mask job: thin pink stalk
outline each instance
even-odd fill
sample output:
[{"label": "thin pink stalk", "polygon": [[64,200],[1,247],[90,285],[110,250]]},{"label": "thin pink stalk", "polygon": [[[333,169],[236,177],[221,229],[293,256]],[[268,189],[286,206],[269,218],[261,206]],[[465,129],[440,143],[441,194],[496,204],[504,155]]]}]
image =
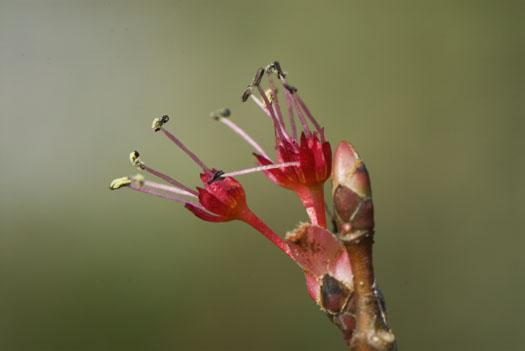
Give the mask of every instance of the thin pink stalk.
[{"label": "thin pink stalk", "polygon": [[222,177],[232,177],[249,174],[252,173],[264,171],[273,169],[290,167],[294,166],[296,167],[300,165],[300,163],[298,162],[284,162],[286,163],[275,164],[263,166],[259,166],[241,170],[237,171],[230,172],[222,174]]},{"label": "thin pink stalk", "polygon": [[294,115],[292,103],[290,94],[285,88],[285,96],[289,120],[292,133],[292,137],[296,140],[297,140],[297,129],[294,117]]},{"label": "thin pink stalk", "polygon": [[269,111],[273,121],[275,125],[276,132],[279,137],[284,139],[288,139],[288,137],[284,127],[276,116],[273,109],[272,104],[271,104],[262,88],[258,85],[257,88],[265,104],[267,110]]},{"label": "thin pink stalk", "polygon": [[[184,204],[191,203],[191,202],[185,199],[173,194],[172,192],[164,191],[151,187],[148,184],[147,186],[145,181],[144,185],[140,185],[130,184],[129,187],[130,188],[136,191],[152,195],[169,200],[178,202]],[[193,204],[199,207],[202,207],[199,205]]]},{"label": "thin pink stalk", "polygon": [[275,109],[275,111],[279,120],[281,125],[285,128],[284,121],[279,103],[279,101],[276,87],[275,86],[273,79],[271,75],[268,75],[268,80],[271,91]]},{"label": "thin pink stalk", "polygon": [[192,152],[174,135],[162,127],[161,129],[164,134],[172,141],[184,152],[197,164],[205,171],[208,171],[209,169],[204,163],[203,161],[202,161]]},{"label": "thin pink stalk", "polygon": [[186,186],[167,175],[166,175],[159,171],[148,166],[144,165],[143,164],[143,169],[147,172],[161,179],[162,179],[176,187],[189,193],[195,196],[199,195],[196,191]]},{"label": "thin pink stalk", "polygon": [[261,155],[268,159],[270,159],[270,158],[264,150],[252,137],[236,124],[228,118],[220,117],[219,116],[218,120],[225,125],[230,128],[233,132],[237,134],[250,145],[251,145],[254,150],[255,150]]},{"label": "thin pink stalk", "polygon": [[304,102],[298,95],[298,93],[294,94],[293,95],[300,106],[305,112],[307,116],[310,121],[314,126],[322,138],[323,134],[323,129],[319,124]]}]

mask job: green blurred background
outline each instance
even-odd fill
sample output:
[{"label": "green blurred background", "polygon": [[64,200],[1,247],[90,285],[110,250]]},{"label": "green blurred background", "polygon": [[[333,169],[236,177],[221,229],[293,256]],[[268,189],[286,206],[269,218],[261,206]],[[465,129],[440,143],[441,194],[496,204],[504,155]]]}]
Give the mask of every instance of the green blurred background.
[{"label": "green blurred background", "polygon": [[[213,350],[344,350],[339,332],[307,297],[302,274],[289,260],[246,226],[236,222],[216,225],[199,221],[177,204],[127,191],[108,192],[108,182],[114,177],[134,173],[126,158],[131,149],[141,150],[145,160],[190,185],[198,184],[196,167],[170,143],[149,130],[151,119],[166,112],[175,118],[170,127],[208,163],[229,171],[254,165],[248,147],[223,126],[209,120],[209,111],[225,106],[232,108],[234,118],[271,151],[271,126],[252,104],[240,104],[240,94],[257,67],[278,58],[325,129],[334,146],[340,139],[351,139],[365,159],[372,176],[376,207],[377,237],[375,256],[378,277],[385,294],[400,350],[519,350],[525,342],[523,331],[525,309],[524,228],[524,197],[525,5],[518,1],[15,1],[0,0],[0,104],[1,118],[0,351]],[[306,217],[293,194],[274,187],[261,174],[242,177],[252,207],[281,234]]]}]

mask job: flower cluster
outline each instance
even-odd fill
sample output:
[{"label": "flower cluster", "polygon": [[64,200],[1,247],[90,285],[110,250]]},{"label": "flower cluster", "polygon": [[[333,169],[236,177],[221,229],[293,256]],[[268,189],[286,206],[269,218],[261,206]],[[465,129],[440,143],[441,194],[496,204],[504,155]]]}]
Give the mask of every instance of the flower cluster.
[{"label": "flower cluster", "polygon": [[[285,73],[277,61],[259,69],[242,95],[242,102],[251,100],[271,122],[275,139],[275,155],[273,159],[253,138],[230,118],[230,109],[223,109],[212,114],[213,118],[226,126],[250,145],[256,161],[256,167],[230,172],[209,167],[176,136],[165,127],[170,118],[166,115],[154,119],[152,129],[171,141],[199,166],[201,186],[193,189],[143,162],[138,151],[131,152],[129,156],[130,163],[141,171],[161,180],[156,182],[145,179],[143,175],[118,178],[111,182],[110,189],[127,188],[178,202],[200,219],[210,222],[242,221],[254,228],[288,256],[303,270],[309,295],[341,330],[350,350],[371,350],[392,351],[396,349],[395,338],[387,323],[383,300],[375,280],[372,263],[372,248],[374,227],[370,180],[364,163],[349,143],[341,141],[332,159],[331,144],[326,140],[324,131],[298,93],[297,89],[288,83]],[[301,224],[283,238],[276,233],[249,208],[244,188],[236,177],[260,171],[273,183],[296,193],[308,214],[309,222]],[[324,195],[324,184],[332,177],[333,222],[337,228],[337,236],[328,231]],[[276,83],[273,78],[277,78],[284,102],[282,110]]]},{"label": "flower cluster", "polygon": [[[345,307],[352,289],[352,274],[347,253],[343,245],[327,228],[326,211],[324,197],[324,185],[331,175],[332,167],[332,154],[330,144],[325,137],[324,131],[299,95],[297,89],[288,83],[285,73],[277,61],[263,68],[258,69],[254,78],[242,95],[242,101],[252,100],[273,125],[276,155],[274,159],[246,132],[230,118],[230,111],[226,109],[215,112],[212,117],[229,128],[249,144],[256,159],[256,167],[232,172],[227,172],[209,167],[176,136],[165,127],[170,118],[166,115],[153,120],[152,129],[165,136],[189,156],[200,169],[201,187],[191,188],[145,163],[136,150],[129,155],[131,164],[143,172],[161,179],[161,183],[146,180],[142,175],[115,179],[110,185],[111,189],[125,188],[161,197],[181,203],[198,218],[211,222],[222,222],[238,220],[246,223],[262,234],[298,264],[304,271],[310,296],[327,311],[334,314]],[[294,191],[302,202],[311,222],[303,224],[282,239],[251,210],[247,203],[245,190],[235,177],[254,172],[263,172],[270,181],[279,186]],[[281,109],[275,76],[282,87],[285,108]],[[267,88],[263,88],[263,80],[266,76]],[[333,294],[336,287],[338,294]]]}]

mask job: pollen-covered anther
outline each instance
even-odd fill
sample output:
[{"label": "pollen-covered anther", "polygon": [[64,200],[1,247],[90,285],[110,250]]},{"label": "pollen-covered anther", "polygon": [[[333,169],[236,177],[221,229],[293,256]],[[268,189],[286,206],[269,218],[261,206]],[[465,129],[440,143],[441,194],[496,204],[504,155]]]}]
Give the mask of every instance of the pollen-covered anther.
[{"label": "pollen-covered anther", "polygon": [[126,177],[122,177],[118,178],[112,180],[109,186],[110,190],[116,190],[126,186],[129,186],[132,182],[132,181],[129,176],[128,178],[126,175]]},{"label": "pollen-covered anther", "polygon": [[169,116],[167,115],[163,115],[163,116],[159,118],[155,118],[152,123],[152,129],[156,132],[160,130],[164,124],[166,124],[169,120]]},{"label": "pollen-covered anther", "polygon": [[140,169],[145,169],[145,165],[143,161],[140,159],[140,155],[138,151],[132,151],[129,156],[129,159],[132,166],[137,168]]}]

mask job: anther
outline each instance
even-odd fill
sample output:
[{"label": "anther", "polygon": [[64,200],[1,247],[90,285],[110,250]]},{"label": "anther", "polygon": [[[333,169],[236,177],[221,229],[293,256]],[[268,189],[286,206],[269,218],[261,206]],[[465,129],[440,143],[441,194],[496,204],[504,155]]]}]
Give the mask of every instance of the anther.
[{"label": "anther", "polygon": [[297,88],[286,83],[283,83],[283,86],[292,94],[296,93],[298,90]]},{"label": "anther", "polygon": [[243,93],[241,97],[241,101],[244,102],[246,102],[251,95],[252,95],[252,91],[251,87],[248,87]]},{"label": "anther", "polygon": [[143,161],[140,159],[140,155],[138,151],[134,151],[130,153],[129,158],[131,165],[137,168],[141,169],[145,169],[145,165]]},{"label": "anther", "polygon": [[223,174],[224,176],[225,172],[221,170],[217,170],[219,171],[215,171],[215,173],[213,175],[212,179],[208,181],[208,185],[209,185],[219,180],[220,180],[224,179]]},{"label": "anther", "polygon": [[276,70],[278,74],[278,78],[285,78],[286,76],[286,75],[282,69],[281,65],[280,64],[278,61],[274,61],[272,64],[275,69]]},{"label": "anther", "polygon": [[230,116],[231,116],[231,110],[228,108],[223,108],[216,111],[211,112],[210,115],[211,118],[218,121],[221,118],[226,118]]},{"label": "anther", "polygon": [[276,72],[276,69],[273,61],[272,63],[268,64],[265,68],[266,73],[269,75],[274,74],[272,73]]},{"label": "anther", "polygon": [[130,177],[120,177],[122,178],[117,178],[111,181],[110,185],[109,186],[110,190],[116,190],[126,186],[128,186],[130,185],[132,181],[131,181]]},{"label": "anther", "polygon": [[261,67],[261,68],[258,69],[255,75],[251,84],[251,86],[259,86],[264,75],[265,71],[265,69]]},{"label": "anther", "polygon": [[167,115],[163,115],[163,116],[159,118],[155,118],[152,123],[152,129],[156,132],[160,130],[162,126],[168,122],[169,120],[169,116]]},{"label": "anther", "polygon": [[270,74],[276,72],[278,72],[277,73],[279,79],[283,79],[287,76],[286,75],[282,69],[280,64],[278,61],[274,61],[270,63],[266,68],[267,73]]}]

